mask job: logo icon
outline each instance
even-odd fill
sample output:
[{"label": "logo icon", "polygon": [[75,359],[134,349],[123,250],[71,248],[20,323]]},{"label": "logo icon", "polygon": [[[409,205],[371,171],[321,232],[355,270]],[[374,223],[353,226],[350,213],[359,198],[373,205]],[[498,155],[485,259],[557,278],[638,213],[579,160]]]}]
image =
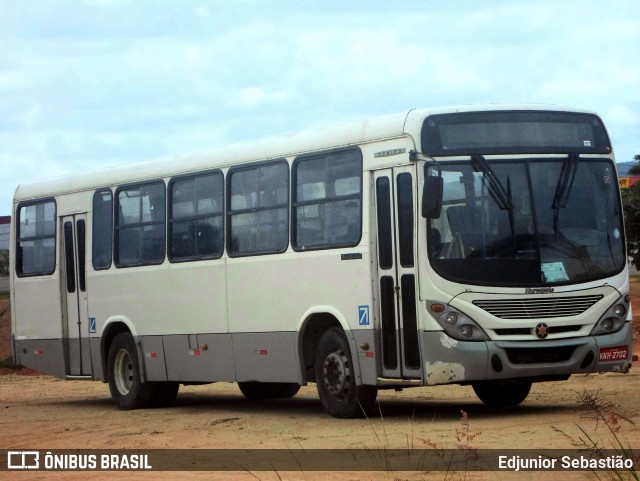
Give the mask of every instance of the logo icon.
[{"label": "logo icon", "polygon": [[542,322],[535,326],[535,334],[538,338],[543,339],[547,337],[549,333],[549,328],[547,324]]},{"label": "logo icon", "polygon": [[39,469],[40,466],[39,461],[39,451],[8,451],[7,468],[11,470],[14,469],[22,470],[31,469]]},{"label": "logo icon", "polygon": [[525,288],[525,294],[550,294],[554,293],[554,288],[552,287],[543,287],[541,288]]}]

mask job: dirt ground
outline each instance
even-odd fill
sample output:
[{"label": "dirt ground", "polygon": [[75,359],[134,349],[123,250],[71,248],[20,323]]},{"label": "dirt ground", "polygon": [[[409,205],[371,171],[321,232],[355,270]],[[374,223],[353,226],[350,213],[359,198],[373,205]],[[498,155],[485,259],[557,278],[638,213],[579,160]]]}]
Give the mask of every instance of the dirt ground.
[{"label": "dirt ground", "polygon": [[[635,361],[631,373],[575,376],[568,381],[535,384],[527,400],[516,408],[500,411],[489,410],[478,401],[470,387],[452,386],[409,389],[401,392],[383,391],[379,394],[379,415],[366,419],[340,420],[330,418],[322,409],[314,385],[303,387],[298,395],[289,400],[254,402],[245,400],[235,384],[222,383],[182,387],[173,408],[123,412],[116,409],[111,401],[107,385],[97,382],[65,381],[26,370],[0,369],[0,449],[150,449],[165,448],[210,449],[214,448],[271,449],[357,448],[374,449],[440,448],[457,449],[462,444],[479,449],[559,449],[582,448],[580,438],[585,439],[585,433],[608,449],[615,444],[614,433],[627,447],[640,448],[640,364]],[[341,480],[376,479],[397,481],[423,479],[510,479],[527,480],[550,479],[595,479],[593,474],[558,472],[425,473],[415,472],[256,472],[187,472],[118,473],[110,472],[0,472],[0,479],[24,480],[39,479],[131,479],[168,480],[181,478],[227,480]],[[597,423],[580,401],[585,392],[610,406],[617,415]],[[0,298],[0,335],[7,336],[8,300]],[[634,306],[640,306],[640,281],[633,280]],[[0,360],[6,354],[6,339],[1,339]],[[461,421],[462,410],[468,415],[468,425]]]}]

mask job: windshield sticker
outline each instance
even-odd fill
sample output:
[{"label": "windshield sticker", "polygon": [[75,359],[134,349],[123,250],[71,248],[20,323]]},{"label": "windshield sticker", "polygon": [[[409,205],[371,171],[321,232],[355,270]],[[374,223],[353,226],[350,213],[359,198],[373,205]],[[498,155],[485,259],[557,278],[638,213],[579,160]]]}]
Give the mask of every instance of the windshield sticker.
[{"label": "windshield sticker", "polygon": [[620,231],[616,228],[615,228],[613,232],[613,236],[616,240],[620,239],[621,235]]},{"label": "windshield sticker", "polygon": [[585,147],[591,147],[591,145],[592,145],[590,140],[584,140],[583,143]]},{"label": "windshield sticker", "polygon": [[558,282],[570,280],[562,262],[553,262],[551,263],[542,263],[541,268],[544,278],[545,282]]}]

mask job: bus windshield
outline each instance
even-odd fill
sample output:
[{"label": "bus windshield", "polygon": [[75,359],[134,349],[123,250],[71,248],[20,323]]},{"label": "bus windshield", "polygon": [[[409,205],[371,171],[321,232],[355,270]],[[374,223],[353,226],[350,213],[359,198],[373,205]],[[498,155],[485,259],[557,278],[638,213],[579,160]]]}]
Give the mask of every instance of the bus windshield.
[{"label": "bus windshield", "polygon": [[577,153],[555,159],[486,160],[480,155],[473,155],[470,160],[442,163],[443,191],[443,208],[439,218],[429,220],[427,234],[430,262],[437,273],[450,280],[473,285],[517,286],[547,286],[592,281],[621,272],[625,264],[622,212],[613,162],[607,159],[581,159]]}]

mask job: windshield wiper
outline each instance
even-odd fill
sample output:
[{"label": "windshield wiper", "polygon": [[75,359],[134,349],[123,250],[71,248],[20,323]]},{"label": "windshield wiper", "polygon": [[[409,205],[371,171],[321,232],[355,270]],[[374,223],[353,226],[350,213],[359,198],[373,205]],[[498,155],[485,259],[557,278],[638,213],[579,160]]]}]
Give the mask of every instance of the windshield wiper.
[{"label": "windshield wiper", "polygon": [[513,205],[510,194],[506,190],[493,170],[482,155],[476,154],[471,156],[472,162],[481,170],[488,182],[488,186],[490,193],[498,205],[501,210],[513,210]]},{"label": "windshield wiper", "polygon": [[[488,191],[500,209],[508,211],[509,223],[514,252],[516,248],[515,223],[514,218],[514,209],[511,194],[511,188],[510,177],[507,177],[507,188],[506,190],[494,171],[483,156],[479,154],[475,154],[471,156],[471,160],[479,169],[484,174],[484,178],[487,181]],[[486,257],[486,244],[484,244],[485,254]]]},{"label": "windshield wiper", "polygon": [[560,209],[566,207],[575,178],[579,160],[579,153],[570,153],[563,163],[557,185],[552,206],[554,212],[553,223],[554,232],[557,236],[558,230],[558,221]]}]

